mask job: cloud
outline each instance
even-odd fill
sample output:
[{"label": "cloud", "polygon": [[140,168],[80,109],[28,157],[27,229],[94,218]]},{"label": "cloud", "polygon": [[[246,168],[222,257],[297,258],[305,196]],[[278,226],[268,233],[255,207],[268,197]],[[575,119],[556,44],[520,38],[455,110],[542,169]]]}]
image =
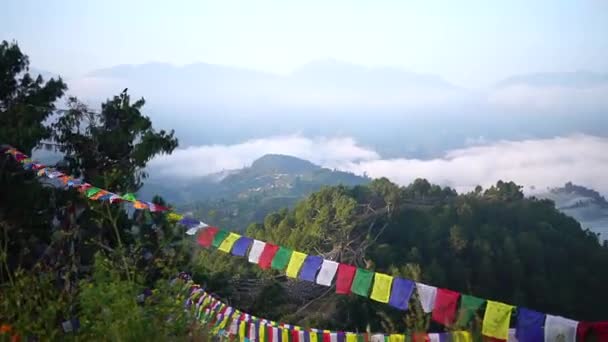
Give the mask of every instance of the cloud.
[{"label": "cloud", "polygon": [[386,177],[399,184],[406,185],[416,178],[425,178],[433,183],[450,186],[460,191],[467,191],[478,185],[487,187],[499,180],[512,180],[527,187],[534,186],[539,190],[562,185],[568,181],[593,188],[603,193],[608,193],[608,138],[585,135],[574,135],[547,139],[512,141],[502,141],[448,151],[441,157],[427,160],[402,158],[384,159],[374,150],[361,146],[353,138],[308,138],[300,136],[283,136],[252,140],[232,145],[215,145],[192,147],[175,151],[172,155],[158,158],[151,163],[152,169],[162,175],[172,175],[185,178],[200,176],[228,169],[243,168],[264,154],[273,153],[284,154],[306,159],[323,166],[361,174],[365,173],[372,177]]},{"label": "cloud", "polygon": [[579,88],[560,86],[551,86],[541,87],[526,85],[515,85],[496,89],[488,94],[487,99],[488,103],[499,108],[511,109],[516,111],[521,110],[529,112],[570,112],[576,114],[582,112],[596,112],[608,110],[608,85],[605,84],[591,87]]},{"label": "cloud", "polygon": [[360,146],[351,138],[324,138],[310,139],[296,135],[250,140],[243,143],[231,145],[215,145],[195,146],[176,150],[170,155],[162,156],[153,160],[150,165],[152,169],[156,169],[162,175],[173,175],[186,178],[205,175],[225,170],[238,169],[250,165],[253,161],[266,154],[279,154],[290,155],[305,159],[319,165],[342,164],[361,161],[378,159],[379,155],[374,151]]}]

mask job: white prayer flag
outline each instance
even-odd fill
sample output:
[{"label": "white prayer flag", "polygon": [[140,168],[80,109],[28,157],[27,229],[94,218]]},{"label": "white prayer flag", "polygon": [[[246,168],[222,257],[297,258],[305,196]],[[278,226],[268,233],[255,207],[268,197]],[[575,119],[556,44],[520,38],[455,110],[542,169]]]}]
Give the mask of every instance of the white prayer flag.
[{"label": "white prayer flag", "polygon": [[427,285],[420,283],[416,283],[417,290],[424,313],[429,313],[433,311],[434,306],[437,292],[437,288],[432,286]]},{"label": "white prayer flag", "polygon": [[559,316],[546,315],[546,319],[544,328],[545,342],[552,342],[556,341],[569,342],[576,342],[576,333],[578,322],[576,321]]},{"label": "white prayer flag", "polygon": [[261,241],[258,240],[254,240],[251,248],[249,254],[248,258],[249,262],[257,264],[264,248],[265,248],[265,243]]},{"label": "white prayer flag", "polygon": [[321,268],[317,276],[316,283],[322,285],[327,286],[331,286],[332,282],[337,270],[339,264],[336,262],[328,260],[323,260]]}]

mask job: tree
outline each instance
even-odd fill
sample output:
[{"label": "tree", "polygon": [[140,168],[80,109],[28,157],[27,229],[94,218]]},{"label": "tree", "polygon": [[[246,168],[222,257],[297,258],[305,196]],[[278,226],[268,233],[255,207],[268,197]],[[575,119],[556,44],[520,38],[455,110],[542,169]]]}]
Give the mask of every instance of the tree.
[{"label": "tree", "polygon": [[0,47],[0,143],[11,144],[27,154],[31,154],[32,149],[43,139],[48,139],[51,135],[50,129],[43,124],[55,110],[55,102],[62,97],[67,87],[60,77],[56,80],[52,78],[46,83],[39,74],[35,79],[29,72],[29,58],[23,54],[15,42],[1,41]]},{"label": "tree", "polygon": [[142,115],[141,110],[145,103],[143,98],[132,103],[126,89],[120,94],[102,104],[101,112],[93,112],[73,97],[69,101],[69,111],[54,124],[54,139],[58,142],[68,169],[71,173],[83,176],[87,181],[115,192],[136,192],[142,185],[142,181],[147,175],[143,170],[150,159],[159,154],[166,153],[170,154],[178,145],[178,140],[174,136],[174,130],[168,133],[163,130],[155,131],[148,117]]}]

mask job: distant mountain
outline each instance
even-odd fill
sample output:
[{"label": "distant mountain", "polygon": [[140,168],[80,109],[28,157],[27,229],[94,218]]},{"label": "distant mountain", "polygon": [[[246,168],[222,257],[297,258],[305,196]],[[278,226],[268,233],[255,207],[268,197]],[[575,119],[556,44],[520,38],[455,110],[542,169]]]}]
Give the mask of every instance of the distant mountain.
[{"label": "distant mountain", "polygon": [[556,208],[580,222],[583,228],[588,228],[592,231],[600,234],[600,240],[608,240],[608,201],[596,191],[585,187],[573,184],[569,182],[562,187],[552,189],[548,192],[538,196],[553,200],[556,204]]},{"label": "distant mountain", "polygon": [[608,86],[608,73],[599,73],[588,71],[577,71],[575,72],[558,72],[536,73],[512,76],[497,83],[497,88],[522,85],[538,87],[558,87],[581,88],[601,86]]},{"label": "distant mountain", "polygon": [[252,163],[250,167],[213,174],[186,182],[147,181],[139,194],[143,198],[150,198],[156,194],[160,194],[168,201],[178,206],[181,212],[191,212],[197,217],[205,218],[208,223],[243,231],[251,222],[258,222],[271,212],[290,207],[311,193],[317,191],[325,186],[342,185],[351,186],[368,183],[371,179],[344,172],[323,168],[308,161],[291,156],[271,154],[263,156]]},{"label": "distant mountain", "polygon": [[346,185],[350,186],[367,183],[370,179],[345,172],[323,168],[308,161],[291,156],[270,154],[256,160],[248,167],[238,170],[230,170],[212,174],[191,180],[176,181],[169,184],[164,180],[149,179],[141,191],[141,195],[150,197],[156,194],[160,194],[166,199],[174,203],[189,203],[204,200],[225,200],[248,199],[254,197],[289,197],[298,199],[327,185]]}]

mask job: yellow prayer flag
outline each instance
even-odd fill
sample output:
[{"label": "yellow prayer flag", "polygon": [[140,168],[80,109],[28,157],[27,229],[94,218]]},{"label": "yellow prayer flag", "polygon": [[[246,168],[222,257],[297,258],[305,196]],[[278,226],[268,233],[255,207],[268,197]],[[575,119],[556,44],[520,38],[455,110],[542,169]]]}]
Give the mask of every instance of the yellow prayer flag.
[{"label": "yellow prayer flag", "polygon": [[347,333],[346,336],[346,342],[357,342],[357,334],[353,333]]},{"label": "yellow prayer flag", "polygon": [[281,328],[282,337],[282,341],[289,341],[290,339],[290,333],[289,329],[285,328]]},{"label": "yellow prayer flag", "polygon": [[471,342],[473,341],[470,333],[466,331],[457,331],[452,333],[452,341],[455,342]]},{"label": "yellow prayer flag", "polygon": [[234,233],[231,232],[222,242],[218,248],[218,250],[228,253],[230,252],[234,244],[241,236],[241,235]]},{"label": "yellow prayer flag", "polygon": [[246,323],[245,321],[241,321],[239,325],[239,340],[242,342],[245,340],[246,332]]},{"label": "yellow prayer flag", "polygon": [[318,339],[318,334],[314,331],[309,334],[310,336],[310,342],[319,342]]},{"label": "yellow prayer flag", "polygon": [[291,258],[288,264],[286,271],[286,275],[289,277],[293,278],[297,278],[298,274],[298,273],[304,262],[307,255],[303,253],[295,251],[291,254]]},{"label": "yellow prayer flag", "polygon": [[498,339],[507,340],[511,314],[514,307],[503,303],[488,300],[484,316],[482,327],[482,334],[489,337],[493,337]]},{"label": "yellow prayer flag", "polygon": [[373,287],[372,292],[370,298],[383,303],[388,303],[389,301],[392,283],[393,281],[393,277],[382,273],[375,273]]},{"label": "yellow prayer flag", "polygon": [[405,335],[403,334],[390,334],[389,337],[389,342],[405,342]]},{"label": "yellow prayer flag", "polygon": [[184,216],[173,212],[170,212],[169,214],[168,212],[167,219],[170,221],[176,222],[181,220],[183,217]]},{"label": "yellow prayer flag", "polygon": [[259,329],[259,341],[265,341],[266,328],[266,324],[260,324]]}]

